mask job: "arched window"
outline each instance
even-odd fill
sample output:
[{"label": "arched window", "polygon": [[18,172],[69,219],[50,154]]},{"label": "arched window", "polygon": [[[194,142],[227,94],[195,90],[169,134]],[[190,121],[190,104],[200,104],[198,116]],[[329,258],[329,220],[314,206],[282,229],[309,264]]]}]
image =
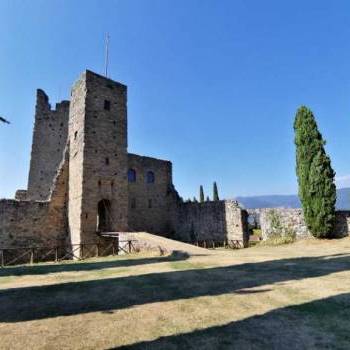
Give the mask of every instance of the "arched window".
[{"label": "arched window", "polygon": [[129,169],[128,172],[128,182],[136,182],[136,171],[133,169]]},{"label": "arched window", "polygon": [[149,183],[154,183],[155,181],[155,176],[153,172],[152,171],[148,171],[146,175],[146,182]]}]

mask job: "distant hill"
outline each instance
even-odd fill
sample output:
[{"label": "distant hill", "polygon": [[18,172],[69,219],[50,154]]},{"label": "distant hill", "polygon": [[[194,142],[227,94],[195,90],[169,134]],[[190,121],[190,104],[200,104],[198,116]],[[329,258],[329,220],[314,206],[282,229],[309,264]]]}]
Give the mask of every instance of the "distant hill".
[{"label": "distant hill", "polygon": [[[300,208],[300,201],[297,195],[264,195],[262,196],[237,197],[238,202],[244,205],[245,208],[270,208],[275,207],[296,208]],[[338,210],[345,209],[350,209],[350,188],[343,188],[337,190],[337,201],[336,206]]]}]

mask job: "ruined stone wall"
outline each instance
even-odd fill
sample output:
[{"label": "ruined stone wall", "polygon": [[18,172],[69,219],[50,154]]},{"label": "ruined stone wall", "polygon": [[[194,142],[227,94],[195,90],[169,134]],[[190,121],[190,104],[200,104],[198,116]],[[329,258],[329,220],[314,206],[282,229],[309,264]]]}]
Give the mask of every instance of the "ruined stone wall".
[{"label": "ruined stone wall", "polygon": [[[254,214],[259,216],[259,220],[261,227],[263,239],[266,239],[270,236],[276,233],[287,234],[295,234],[296,238],[307,238],[312,236],[306,226],[302,210],[302,209],[271,208],[270,208],[264,209],[255,209]],[[350,229],[350,211],[336,211],[336,221],[334,229],[334,235],[337,237],[343,237],[349,235]],[[248,210],[249,214],[250,210]]]},{"label": "ruined stone wall", "polygon": [[107,230],[116,231],[127,230],[128,216],[127,151],[127,90],[126,86],[86,70],[73,87],[70,111],[69,132],[70,153],[69,168],[70,177],[69,186],[69,218],[70,230],[73,243],[93,242],[98,238],[96,234],[98,218],[98,203],[102,200],[106,200],[111,205],[108,209],[110,225]]},{"label": "ruined stone wall", "polygon": [[27,200],[27,190],[17,190],[15,194],[15,199],[18,200]]},{"label": "ruined stone wall", "polygon": [[213,201],[201,203],[182,203],[179,208],[178,218],[176,228],[176,237],[184,241],[192,241],[211,240],[223,242],[225,240],[237,240],[242,241],[246,245],[248,238],[248,234],[246,222],[246,212],[239,207],[236,201],[222,201]]},{"label": "ruined stone wall", "polygon": [[50,196],[50,201],[31,201],[27,200],[23,201],[5,199],[0,201],[0,247],[5,248],[39,246],[53,246],[66,244],[68,236],[66,211],[67,197],[68,164],[65,159],[59,167]]},{"label": "ruined stone wall", "polygon": [[68,128],[69,104],[68,100],[57,104],[55,109],[51,109],[48,98],[44,91],[37,89],[37,95],[35,117],[32,146],[28,184],[28,189],[26,199],[31,200],[47,200],[59,165],[63,157],[63,151],[66,144]]},{"label": "ruined stone wall", "polygon": [[[134,154],[128,154],[128,168],[134,171],[136,175],[136,182],[128,182],[129,200],[129,229],[133,231],[145,231],[155,233],[166,234],[173,230],[171,220],[171,209],[176,203],[176,195],[174,195],[172,180],[172,166],[171,162],[148,157],[141,156]],[[155,176],[152,183],[152,174]]]}]

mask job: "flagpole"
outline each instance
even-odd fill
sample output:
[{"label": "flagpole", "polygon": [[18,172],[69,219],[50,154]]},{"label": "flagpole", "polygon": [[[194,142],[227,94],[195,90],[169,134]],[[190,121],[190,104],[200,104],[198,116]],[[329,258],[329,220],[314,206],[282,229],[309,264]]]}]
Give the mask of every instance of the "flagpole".
[{"label": "flagpole", "polygon": [[105,53],[105,77],[108,77],[108,73],[109,57],[109,35],[107,32],[106,36],[106,40]]}]

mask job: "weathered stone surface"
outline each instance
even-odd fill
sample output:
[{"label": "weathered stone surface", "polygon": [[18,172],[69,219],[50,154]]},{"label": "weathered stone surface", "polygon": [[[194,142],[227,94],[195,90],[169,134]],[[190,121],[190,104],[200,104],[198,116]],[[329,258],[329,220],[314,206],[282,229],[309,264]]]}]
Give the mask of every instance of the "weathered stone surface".
[{"label": "weathered stone surface", "polygon": [[[46,245],[52,242],[62,242],[75,245],[98,242],[103,245],[105,241],[98,235],[99,231],[146,231],[178,238],[185,241],[198,240],[234,240],[247,241],[245,212],[239,208],[236,202],[226,201],[187,204],[182,202],[172,183],[172,164],[168,161],[127,153],[127,86],[89,71],[85,71],[76,82],[72,89],[70,102],[64,101],[56,105],[56,109],[52,110],[47,96],[42,90],[38,90],[28,186],[28,190],[19,190],[16,194],[16,200],[1,201],[0,245],[7,246],[34,244]],[[136,175],[135,181],[128,181],[128,172],[131,168]]]},{"label": "weathered stone surface", "polygon": [[38,89],[37,93],[34,128],[28,184],[28,188],[27,199],[34,200],[47,200],[50,192],[51,187],[59,165],[63,156],[63,151],[66,145],[67,137],[69,110],[69,101],[64,101],[57,103],[55,109],[51,108],[48,97],[43,90]]},{"label": "weathered stone surface", "polygon": [[[258,209],[248,210],[249,215],[254,216],[258,224],[261,227],[263,239],[267,239],[271,235],[275,233],[288,234],[295,234],[297,238],[306,238],[312,236],[306,226],[303,214],[302,209],[272,208],[268,208],[264,209]],[[334,229],[334,237],[343,237],[349,235],[350,225],[350,211],[336,211],[336,223]]]},{"label": "weathered stone surface", "polygon": [[192,241],[211,240],[217,241],[234,240],[244,241],[245,244],[248,240],[248,234],[246,224],[246,212],[239,207],[236,201],[225,201],[213,201],[201,203],[182,203],[179,208],[175,229],[176,233],[176,237],[182,240],[190,242]]},{"label": "weathered stone surface", "polygon": [[15,199],[18,200],[27,200],[27,190],[17,190],[15,194]]},{"label": "weathered stone surface", "polygon": [[[129,212],[128,217],[129,229],[133,231],[145,231],[163,234],[169,231],[172,225],[170,215],[172,206],[176,204],[176,194],[174,194],[172,183],[172,166],[171,162],[148,157],[141,156],[128,153],[128,168],[134,171],[136,175],[136,182],[128,182],[129,202]],[[146,176],[151,172],[153,175],[153,182]]]}]

